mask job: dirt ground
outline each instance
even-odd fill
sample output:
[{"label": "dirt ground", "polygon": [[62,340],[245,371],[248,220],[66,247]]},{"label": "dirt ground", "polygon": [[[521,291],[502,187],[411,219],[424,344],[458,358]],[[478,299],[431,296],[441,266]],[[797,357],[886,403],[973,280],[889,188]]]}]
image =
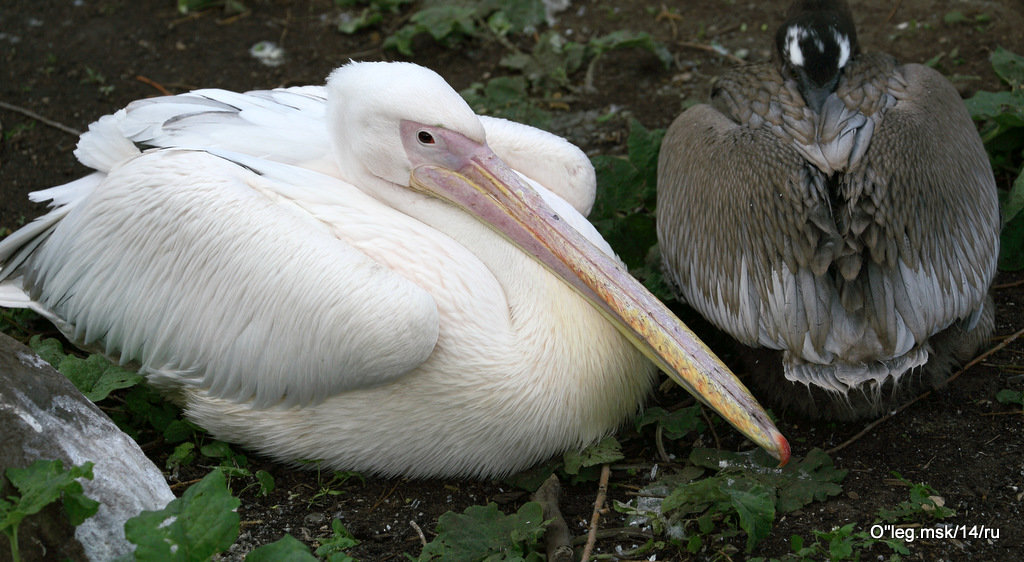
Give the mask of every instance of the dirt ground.
[{"label": "dirt ground", "polygon": [[[243,0],[249,12],[233,17],[218,8],[183,17],[173,1],[105,0],[4,0],[0,10],[0,99],[77,130],[134,99],[158,95],[157,85],[175,93],[204,86],[240,90],[320,83],[331,69],[351,59],[401,59],[395,52],[381,50],[381,40],[405,22],[399,14],[376,29],[349,36],[335,30],[343,10],[328,0],[298,2]],[[1021,415],[994,400],[999,389],[1023,387],[1024,341],[1017,341],[968,371],[943,392],[932,395],[833,455],[837,467],[849,469],[842,495],[781,518],[756,554],[777,557],[790,551],[789,536],[854,523],[866,530],[879,510],[907,499],[907,489],[892,479],[892,472],[933,486],[958,513],[951,523],[988,526],[1001,532],[998,540],[915,541],[909,545],[912,560],[1015,559],[1024,547],[1024,439]],[[628,115],[650,128],[667,127],[687,99],[704,100],[712,77],[734,63],[701,47],[717,41],[732,53],[745,48],[749,59],[767,59],[770,39],[787,1],[674,2],[679,18],[665,17],[661,1],[575,0],[556,25],[577,42],[620,29],[647,31],[668,45],[677,60],[674,68],[665,69],[651,53],[637,49],[611,53],[602,59],[595,78],[596,93],[574,95],[566,116],[593,110],[618,117],[594,124],[566,118],[560,132],[592,154],[623,154]],[[289,533],[307,542],[329,535],[330,520],[337,516],[363,543],[349,552],[364,560],[402,559],[404,553],[419,554],[420,541],[410,521],[414,521],[430,536],[439,514],[494,500],[508,513],[528,498],[501,482],[366,479],[339,486],[342,494],[314,497],[323,487],[316,473],[253,460],[276,478],[277,491],[265,499],[243,491],[243,528],[236,555]],[[862,46],[920,63],[938,57],[937,67],[954,80],[963,95],[1002,88],[987,59],[997,45],[1024,54],[1024,5],[1018,0],[967,2],[956,0],[864,1],[854,3]],[[44,210],[26,201],[27,192],[72,180],[87,171],[71,155],[77,137],[20,113],[0,108],[0,227],[14,229]],[[504,48],[494,42],[472,41],[457,49],[445,49],[426,39],[416,43],[414,61],[438,70],[455,88],[508,72],[497,65]],[[799,456],[814,447],[832,448],[859,432],[865,424],[829,424],[783,419],[779,425]],[[994,290],[997,307],[996,342],[1024,327],[1024,288],[1019,284]],[[585,535],[597,486],[592,482],[565,486],[562,508],[573,534]],[[286,48],[285,64],[264,67],[249,55],[250,46],[266,39]],[[658,461],[653,441],[626,437],[627,464],[650,465]],[[615,469],[609,498],[625,501],[643,478]],[[614,534],[598,542],[599,554],[634,546],[637,540]],[[652,397],[651,404],[673,405],[685,397],[678,389]],[[717,543],[699,554],[704,558],[728,558],[733,550]],[[739,438],[720,430],[723,448],[739,448]],[[601,521],[604,528],[622,527],[619,517],[611,512]],[[686,558],[672,547],[656,554],[659,560]],[[731,356],[728,342],[709,334],[721,355]],[[957,9],[969,21],[945,24],[944,16]],[[996,284],[1014,284],[1024,275],[1002,273]],[[671,443],[669,451],[685,457],[688,443]]]}]

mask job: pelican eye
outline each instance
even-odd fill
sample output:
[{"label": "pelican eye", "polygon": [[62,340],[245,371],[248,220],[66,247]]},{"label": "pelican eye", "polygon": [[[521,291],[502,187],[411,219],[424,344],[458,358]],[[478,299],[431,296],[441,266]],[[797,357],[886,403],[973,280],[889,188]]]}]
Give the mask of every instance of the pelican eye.
[{"label": "pelican eye", "polygon": [[418,141],[422,144],[434,144],[435,142],[433,135],[426,131],[419,131],[417,135]]}]

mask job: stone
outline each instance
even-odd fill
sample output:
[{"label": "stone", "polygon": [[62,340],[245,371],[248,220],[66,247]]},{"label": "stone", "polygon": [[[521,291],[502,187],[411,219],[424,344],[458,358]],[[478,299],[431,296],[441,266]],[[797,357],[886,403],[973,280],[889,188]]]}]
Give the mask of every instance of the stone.
[{"label": "stone", "polygon": [[[89,461],[94,463],[92,481],[80,479],[85,495],[101,503],[98,512],[75,529],[68,523],[59,502],[23,520],[17,531],[22,560],[109,560],[132,552],[135,547],[124,538],[123,523],[142,511],[163,509],[174,497],[161,472],[144,454],[139,446],[65,378],[30,349],[4,334],[0,334],[0,476],[10,467],[27,467],[37,460],[61,459],[65,468]],[[10,546],[6,536],[0,534],[0,561],[10,560]],[[4,477],[0,482],[0,494],[5,497],[15,490]]]}]

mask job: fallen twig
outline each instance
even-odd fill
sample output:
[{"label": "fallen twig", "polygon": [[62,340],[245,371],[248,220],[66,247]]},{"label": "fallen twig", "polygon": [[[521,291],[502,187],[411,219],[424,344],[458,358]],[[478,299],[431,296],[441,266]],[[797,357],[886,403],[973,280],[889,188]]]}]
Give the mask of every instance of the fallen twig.
[{"label": "fallen twig", "polygon": [[610,465],[604,463],[600,476],[598,492],[595,502],[590,524],[587,540],[581,558],[581,562],[587,562],[590,558],[596,542],[597,536],[598,523],[603,506],[605,502],[610,474]]},{"label": "fallen twig", "polygon": [[1018,280],[1002,284],[992,285],[991,289],[998,290],[1016,287],[1024,284],[1024,278]]},{"label": "fallen twig", "polygon": [[894,5],[892,9],[888,15],[885,21],[887,23],[891,22],[900,7],[902,3],[902,0],[897,0]]},{"label": "fallen twig", "polygon": [[675,41],[676,44],[682,47],[705,51],[725,58],[735,63],[740,64],[746,63],[744,60],[728,52],[724,52],[713,45],[701,43],[685,41]]},{"label": "fallen twig", "polygon": [[701,405],[700,411],[714,440],[716,449],[722,449],[719,437],[709,416],[705,408]]},{"label": "fallen twig", "polygon": [[164,86],[153,80],[141,75],[137,75],[135,79],[152,87],[159,91],[162,95],[170,96],[173,94],[164,87]]},{"label": "fallen twig", "polygon": [[409,522],[416,532],[421,542],[422,547],[425,548],[427,545],[427,541],[423,532],[419,525],[415,521],[411,520]]},{"label": "fallen twig", "polygon": [[[924,398],[932,394],[933,390],[929,390],[920,395],[879,419],[871,423],[862,430],[846,441],[827,451],[827,454],[831,455],[841,450],[856,441],[876,427],[894,417],[912,405]],[[954,374],[945,380],[942,386],[947,385],[972,367],[1005,347],[1014,341],[1024,333],[1024,328],[1018,331],[980,355],[970,361]]]},{"label": "fallen twig", "polygon": [[16,112],[52,127],[75,136],[80,136],[82,132],[47,118],[26,108],[0,101],[0,107],[12,111]]},{"label": "fallen twig", "polygon": [[553,474],[531,495],[531,500],[541,504],[544,521],[550,521],[545,530],[544,539],[546,553],[548,562],[571,562],[575,559],[569,529],[559,509],[560,485],[557,475]]},{"label": "fallen twig", "polygon": [[[649,540],[653,538],[652,532],[643,531],[635,527],[620,527],[616,528],[607,528],[596,531],[596,538],[600,540],[621,540],[634,539]],[[572,544],[581,545],[588,539],[584,535],[573,539]]]}]

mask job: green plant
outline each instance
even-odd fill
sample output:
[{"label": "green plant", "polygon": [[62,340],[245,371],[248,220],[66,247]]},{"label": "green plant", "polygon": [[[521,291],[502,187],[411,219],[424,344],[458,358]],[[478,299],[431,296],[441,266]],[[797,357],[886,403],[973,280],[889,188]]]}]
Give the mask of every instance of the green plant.
[{"label": "green plant", "polygon": [[343,8],[362,8],[358,15],[344,14],[338,24],[338,30],[343,33],[350,34],[375,25],[383,21],[385,15],[397,14],[403,6],[412,3],[412,0],[335,0],[335,4]]},{"label": "green plant", "polygon": [[289,534],[285,534],[282,538],[272,543],[266,544],[251,551],[245,558],[245,562],[274,562],[284,560],[291,562],[317,562],[318,558],[312,555],[306,545]]},{"label": "green plant", "polygon": [[1005,404],[1010,404],[1024,407],[1024,390],[1003,389],[997,392],[996,398],[998,402]]},{"label": "green plant", "polygon": [[63,374],[91,401],[98,402],[105,399],[113,390],[132,387],[143,381],[142,375],[115,365],[99,354],[93,354],[84,359],[64,353],[62,344],[54,338],[43,339],[34,335],[30,340],[29,344],[37,354]]},{"label": "green plant", "polygon": [[354,562],[355,559],[348,555],[344,551],[359,544],[359,542],[343,525],[339,519],[332,520],[332,537],[318,541],[320,544],[315,552],[316,555],[325,559],[329,562]]},{"label": "green plant", "polygon": [[[841,492],[840,484],[847,471],[835,469],[831,459],[820,449],[811,450],[804,459],[794,459],[783,469],[775,468],[777,462],[761,450],[743,453],[697,448],[692,451],[689,459],[692,465],[664,476],[641,491],[638,501],[625,504],[616,501],[616,510],[647,521],[658,534],[663,534],[694,554],[712,537],[730,538],[742,530],[747,535],[746,548],[748,552],[770,532],[776,513],[789,513],[814,501],[822,501]],[[661,498],[659,504],[640,500],[644,498]],[[704,477],[705,469],[717,471],[712,475]]]},{"label": "green plant", "polygon": [[998,47],[989,58],[997,75],[1010,87],[1009,91],[994,92],[980,91],[965,102],[972,117],[981,123],[981,135],[997,176],[1013,178],[1009,189],[1000,191],[1002,214],[1001,252],[999,264],[1001,269],[1010,270],[1024,269],[1024,212],[1024,154],[1024,57]]},{"label": "green plant", "polygon": [[225,551],[233,544],[239,534],[239,517],[236,511],[241,502],[230,493],[224,472],[218,469],[211,472],[199,482],[189,487],[181,497],[171,501],[165,508],[157,511],[146,511],[127,521],[125,525],[125,537],[136,545],[135,558],[140,561],[200,561],[207,560],[216,553]]},{"label": "green plant", "polygon": [[177,7],[180,14],[184,15],[217,7],[221,7],[226,14],[240,14],[248,11],[242,2],[235,0],[177,0]]},{"label": "green plant", "polygon": [[436,530],[437,537],[424,547],[418,559],[422,561],[435,560],[503,560],[540,561],[544,559],[538,550],[545,527],[541,505],[535,502],[527,502],[514,514],[509,515],[503,514],[493,502],[485,506],[470,506],[461,515],[448,511],[439,518]]},{"label": "green plant", "polygon": [[881,508],[877,514],[883,521],[896,522],[912,521],[923,519],[942,519],[956,515],[955,510],[945,507],[943,498],[931,487],[923,483],[913,483],[896,472],[891,473],[901,482],[910,487],[909,493],[910,499],[902,502],[892,509]]},{"label": "green plant", "polygon": [[872,538],[867,531],[854,531],[856,525],[851,523],[840,527],[834,528],[830,531],[812,531],[816,541],[805,546],[803,538],[795,534],[791,538],[792,558],[803,560],[818,560],[827,559],[832,560],[861,559],[861,552],[871,548],[877,544],[882,544],[888,547],[893,554],[893,559],[898,560],[900,555],[907,555],[911,553],[902,541],[896,539]]},{"label": "green plant", "polygon": [[6,478],[18,492],[0,500],[0,531],[8,537],[13,562],[17,562],[21,559],[18,545],[18,528],[23,519],[36,513],[51,503],[60,500],[70,523],[76,527],[97,512],[100,503],[84,495],[79,478],[93,479],[92,462],[86,462],[79,466],[73,466],[65,469],[61,460],[38,460],[26,468],[8,468],[5,472]]},{"label": "green plant", "polygon": [[508,34],[536,30],[545,20],[544,6],[541,0],[485,0],[481,1],[459,0],[425,0],[421,9],[411,15],[407,24],[385,39],[384,47],[394,49],[407,56],[412,56],[412,41],[417,35],[428,34],[437,42],[450,47],[470,37],[490,37],[501,40]]},{"label": "green plant", "polygon": [[321,460],[300,460],[305,464],[312,464],[316,466],[317,478],[317,489],[309,499],[309,505],[310,507],[329,497],[343,494],[345,492],[339,488],[344,485],[349,481],[354,479],[358,480],[361,484],[365,484],[365,478],[360,473],[353,471],[331,471],[330,478],[326,480],[320,466]]}]

